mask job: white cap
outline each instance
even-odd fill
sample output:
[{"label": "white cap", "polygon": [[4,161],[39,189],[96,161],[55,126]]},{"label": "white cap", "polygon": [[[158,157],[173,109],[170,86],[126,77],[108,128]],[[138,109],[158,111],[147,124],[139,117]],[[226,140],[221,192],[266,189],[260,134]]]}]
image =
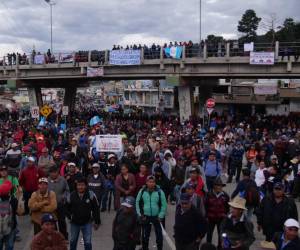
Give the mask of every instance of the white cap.
[{"label": "white cap", "polygon": [[289,142],[290,143],[295,143],[295,140],[294,139],[290,139]]},{"label": "white cap", "polygon": [[111,158],[115,158],[117,157],[113,154],[109,154],[108,156],[108,160],[110,160]]},{"label": "white cap", "polygon": [[69,165],[67,166],[75,166],[77,165],[73,162],[71,162],[67,164]]},{"label": "white cap", "polygon": [[94,163],[92,166],[92,168],[100,168],[100,165],[98,163]]},{"label": "white cap", "polygon": [[17,147],[19,145],[17,143],[13,143],[12,142],[11,147]]},{"label": "white cap", "polygon": [[299,226],[299,222],[294,219],[287,219],[284,224],[285,227],[295,227],[299,229],[300,227]]},{"label": "white cap", "polygon": [[30,157],[29,156],[27,160],[33,162],[35,162],[35,158],[31,156]]}]

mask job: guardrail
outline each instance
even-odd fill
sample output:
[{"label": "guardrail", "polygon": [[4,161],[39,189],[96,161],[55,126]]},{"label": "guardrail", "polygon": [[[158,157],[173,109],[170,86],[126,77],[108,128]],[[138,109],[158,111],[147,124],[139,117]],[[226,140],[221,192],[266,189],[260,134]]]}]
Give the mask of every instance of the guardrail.
[{"label": "guardrail", "polygon": [[[54,53],[50,55],[37,53],[11,54],[3,57],[0,61],[0,66],[12,67],[22,65],[45,64],[73,64],[73,66],[79,66],[80,63],[85,63],[98,62],[98,65],[109,65],[109,50],[103,51],[94,50],[90,51],[82,51],[72,52]],[[230,42],[224,43],[213,44],[209,43],[195,44],[188,46],[183,46],[181,57],[176,59],[195,58],[201,58],[205,59],[209,57],[246,57],[250,55],[250,52],[244,52],[244,44],[236,42]],[[300,50],[300,42],[294,42],[284,43],[286,42],[279,43],[278,41],[274,43],[254,43],[253,51],[258,52],[266,51],[265,52],[275,51],[275,60],[280,58],[283,60],[286,56],[289,60],[291,56],[294,56],[295,60],[299,60]],[[141,48],[141,56],[142,62],[145,60],[161,60],[168,58],[163,47],[157,48]]]}]

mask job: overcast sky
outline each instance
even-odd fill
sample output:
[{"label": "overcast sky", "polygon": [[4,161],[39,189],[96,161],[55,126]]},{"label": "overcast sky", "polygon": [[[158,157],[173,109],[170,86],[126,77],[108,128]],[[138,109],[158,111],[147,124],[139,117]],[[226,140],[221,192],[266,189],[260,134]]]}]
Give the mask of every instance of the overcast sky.
[{"label": "overcast sky", "polygon": [[[123,45],[137,43],[162,43],[166,41],[172,41],[199,40],[199,0],[54,0],[56,4],[53,9],[53,31],[54,51],[69,51],[81,49],[110,49],[114,43]],[[15,50],[29,52],[34,45],[37,51],[46,51],[50,46],[50,7],[44,0],[0,0],[1,21],[0,26],[0,54]],[[233,38],[239,36],[237,29],[237,24],[245,10],[251,8],[255,10],[258,16],[266,21],[273,12],[277,14],[277,24],[280,25],[286,17],[292,17],[300,22],[300,0],[202,0],[202,38],[210,34],[222,35],[226,38]]]}]

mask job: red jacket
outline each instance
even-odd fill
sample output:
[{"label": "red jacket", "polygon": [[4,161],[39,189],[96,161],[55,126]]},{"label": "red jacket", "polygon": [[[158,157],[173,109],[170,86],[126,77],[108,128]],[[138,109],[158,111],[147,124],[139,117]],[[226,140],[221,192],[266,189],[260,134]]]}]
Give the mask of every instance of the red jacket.
[{"label": "red jacket", "polygon": [[195,185],[196,183],[196,188],[195,192],[198,196],[203,197],[204,197],[205,194],[204,189],[204,184],[203,180],[201,176],[199,176],[197,181],[189,180]]},{"label": "red jacket", "polygon": [[38,179],[45,176],[44,172],[40,169],[39,169],[35,166],[31,166],[33,167],[27,167],[23,170],[21,171],[19,179],[19,183],[22,188],[27,192],[33,192],[37,190],[38,188]]},{"label": "red jacket", "polygon": [[205,201],[205,205],[206,213],[208,220],[211,221],[217,222],[223,220],[227,215],[229,211],[229,206],[228,201],[229,203],[230,199],[227,193],[223,192],[219,197],[214,193],[213,192],[209,192],[206,197]]}]

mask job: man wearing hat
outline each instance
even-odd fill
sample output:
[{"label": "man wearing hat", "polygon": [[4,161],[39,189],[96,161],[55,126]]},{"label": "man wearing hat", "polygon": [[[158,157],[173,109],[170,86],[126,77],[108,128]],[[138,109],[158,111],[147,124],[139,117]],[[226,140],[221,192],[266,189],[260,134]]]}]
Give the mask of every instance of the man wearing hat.
[{"label": "man wearing hat", "polygon": [[31,219],[33,223],[34,227],[34,233],[35,235],[41,231],[41,219],[43,214],[46,213],[50,213],[54,215],[55,212],[57,208],[57,204],[56,197],[55,193],[53,191],[49,191],[48,186],[48,179],[44,177],[43,177],[38,180],[38,190],[32,193],[31,197],[29,200],[28,205],[30,209],[31,213]]},{"label": "man wearing hat", "polygon": [[[120,172],[120,170],[119,166],[117,162],[117,158],[115,154],[109,154],[107,158],[107,163],[103,166],[100,169],[103,175],[105,176],[106,182],[109,186],[109,187],[112,191],[115,199],[115,194],[114,190],[115,190],[114,184],[116,177]],[[102,203],[102,207],[101,211],[103,212],[106,211],[108,198],[108,189],[106,189],[106,191],[103,196]]]},{"label": "man wearing hat", "polygon": [[198,250],[200,245],[201,241],[205,235],[207,230],[207,223],[205,219],[199,212],[192,204],[190,195],[187,193],[182,193],[180,197],[180,201],[176,209],[174,231],[174,236],[175,240],[176,250]]},{"label": "man wearing hat", "polygon": [[129,196],[121,203],[121,207],[118,211],[113,222],[112,236],[114,241],[114,246],[113,250],[135,250],[137,241],[139,240],[140,235],[138,219],[137,214],[135,208],[135,201],[134,197]]},{"label": "man wearing hat", "polygon": [[277,250],[296,250],[300,249],[300,241],[298,231],[299,233],[299,223],[297,220],[290,218],[285,221],[284,226],[284,232],[275,234],[273,241],[275,243],[276,247]]},{"label": "man wearing hat", "polygon": [[[248,250],[252,244],[255,240],[253,229],[253,224],[245,217],[244,212],[248,209],[244,206],[246,205],[246,200],[238,196],[228,203],[230,207],[230,212],[228,216],[222,221],[220,228],[220,234],[222,235],[226,234],[226,236],[232,247],[228,249]],[[221,245],[224,249],[224,240]]]},{"label": "man wearing hat", "polygon": [[81,178],[83,177],[83,176],[79,169],[74,162],[69,162],[67,165],[68,170],[66,175],[65,177],[68,183],[70,191],[70,193],[74,191],[76,188],[76,181]]},{"label": "man wearing hat", "polygon": [[222,181],[220,177],[219,177],[214,181],[213,185],[213,189],[206,195],[205,200],[205,206],[208,223],[207,242],[211,243],[212,242],[212,238],[215,226],[217,227],[218,237],[218,245],[220,248],[221,244],[220,225],[223,220],[227,215],[229,211],[229,207],[228,203],[230,199],[228,194],[224,191],[223,192],[223,188],[225,185]]},{"label": "man wearing hat", "polygon": [[213,187],[214,182],[218,176],[219,177],[221,174],[221,164],[216,159],[216,155],[214,151],[210,151],[207,161],[204,162],[204,169],[206,180],[206,184],[209,192],[210,191],[211,191]]},{"label": "man wearing hat", "polygon": [[49,171],[48,184],[48,188],[55,193],[56,197],[57,205],[56,216],[57,214],[58,227],[59,231],[63,234],[66,240],[68,239],[65,210],[67,199],[69,199],[70,193],[69,187],[67,181],[59,174],[59,170],[57,166],[52,166]]},{"label": "man wearing hat", "polygon": [[98,163],[94,163],[92,166],[92,173],[88,176],[87,180],[89,189],[90,190],[94,192],[97,198],[99,203],[99,207],[101,207],[102,199],[103,195],[105,192],[105,179],[104,175],[100,172],[100,166]]},{"label": "man wearing hat", "polygon": [[44,172],[40,169],[37,168],[35,164],[35,159],[33,156],[29,156],[27,160],[27,165],[21,172],[19,178],[19,183],[23,190],[23,194],[25,210],[25,214],[29,214],[28,202],[33,192],[35,192],[38,188],[38,179],[45,176]]},{"label": "man wearing hat", "polygon": [[259,232],[262,229],[267,241],[271,241],[274,236],[275,232],[281,232],[285,221],[289,218],[293,218],[297,220],[298,218],[298,213],[295,201],[285,196],[284,191],[284,185],[280,182],[274,183],[273,192],[270,196],[265,196],[256,212],[258,228]]},{"label": "man wearing hat", "polygon": [[44,147],[41,152],[42,152],[42,155],[39,157],[38,162],[38,166],[40,169],[41,167],[47,177],[49,175],[49,171],[51,166],[55,165],[53,158],[49,153],[49,151],[47,147]]},{"label": "man wearing hat", "polygon": [[67,250],[67,242],[62,234],[55,230],[55,227],[56,221],[53,215],[47,213],[42,216],[41,221],[41,232],[40,232],[36,235],[34,237],[31,244],[31,250]]}]

